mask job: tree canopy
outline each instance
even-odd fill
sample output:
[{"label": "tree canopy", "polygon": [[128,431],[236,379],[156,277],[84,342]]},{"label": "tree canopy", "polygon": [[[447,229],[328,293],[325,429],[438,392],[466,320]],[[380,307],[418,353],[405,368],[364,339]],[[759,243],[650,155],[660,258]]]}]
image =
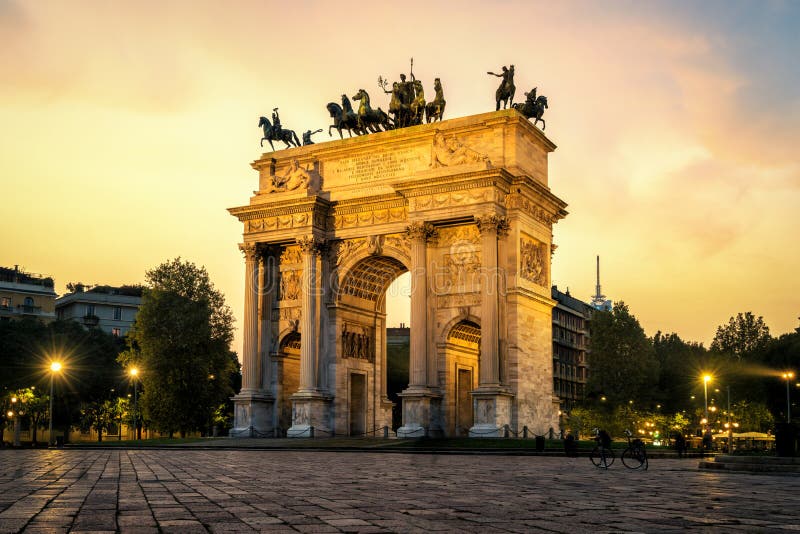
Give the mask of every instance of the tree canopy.
[{"label": "tree canopy", "polygon": [[631,400],[642,402],[648,402],[652,400],[654,390],[658,380],[659,368],[652,343],[645,334],[637,319],[631,314],[627,305],[623,302],[617,302],[611,311],[597,311],[593,314],[591,324],[590,353],[588,357],[590,371],[589,390],[597,394],[603,394],[612,403],[627,403]]},{"label": "tree canopy", "polygon": [[128,336],[130,349],[121,355],[123,365],[139,367],[143,392],[140,398],[141,408],[152,426],[158,430],[171,434],[177,432],[185,433],[208,425],[215,411],[232,395],[231,376],[237,372],[236,356],[229,348],[232,337],[233,316],[221,293],[215,289],[205,269],[178,258],[162,264],[146,273],[147,283],[135,324]]},{"label": "tree canopy", "polygon": [[735,317],[730,318],[728,324],[718,326],[715,336],[711,344],[711,350],[731,355],[740,360],[764,350],[772,339],[768,328],[761,317],[756,318],[750,311],[744,313],[740,313]]}]

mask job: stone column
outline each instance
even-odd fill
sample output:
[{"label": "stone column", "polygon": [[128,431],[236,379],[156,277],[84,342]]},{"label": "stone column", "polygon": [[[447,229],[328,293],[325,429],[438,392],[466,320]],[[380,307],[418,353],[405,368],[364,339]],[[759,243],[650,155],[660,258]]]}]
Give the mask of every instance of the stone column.
[{"label": "stone column", "polygon": [[273,284],[275,278],[273,270],[274,266],[271,258],[265,249],[259,256],[259,307],[260,323],[259,356],[261,364],[260,389],[265,392],[269,392],[271,387],[272,365],[270,354],[273,342],[272,333],[272,308],[275,291]]},{"label": "stone column", "polygon": [[503,387],[500,381],[499,334],[499,323],[498,304],[500,296],[498,292],[498,278],[503,275],[498,264],[498,234],[506,231],[508,224],[504,219],[494,214],[490,214],[476,218],[476,222],[481,235],[482,292],[481,307],[481,347],[479,365],[479,387],[472,392],[475,423],[469,431],[470,437],[501,437],[504,433],[504,427],[511,423],[512,396],[507,388]]},{"label": "stone column", "polygon": [[498,323],[498,281],[497,240],[498,217],[493,214],[477,218],[477,224],[481,237],[481,269],[483,273],[482,280],[481,321],[481,341],[479,371],[479,387],[486,386],[499,386]]},{"label": "stone column", "polygon": [[397,431],[398,437],[420,437],[439,434],[439,395],[431,390],[428,383],[428,356],[427,352],[428,330],[428,313],[427,240],[436,233],[434,227],[430,223],[419,222],[409,225],[407,230],[411,243],[411,323],[410,342],[409,387],[401,393],[402,403],[403,424]]},{"label": "stone column", "polygon": [[332,436],[331,413],[331,398],[321,391],[318,383],[319,341],[318,321],[319,321],[318,305],[321,295],[317,277],[317,259],[320,243],[313,235],[296,239],[303,255],[303,269],[301,295],[301,310],[300,329],[301,339],[299,388],[292,396],[292,425],[287,432],[287,437],[303,438]]},{"label": "stone column", "polygon": [[409,375],[409,390],[427,388],[427,290],[428,286],[427,275],[427,260],[426,255],[427,241],[434,228],[428,223],[414,223],[407,228],[411,243],[411,299],[410,312],[411,318]]},{"label": "stone column", "polygon": [[260,288],[258,284],[259,278],[257,270],[258,254],[257,245],[253,243],[246,243],[238,245],[245,257],[244,317],[243,326],[242,383],[242,393],[254,392],[260,388],[260,360],[258,352],[258,296]]},{"label": "stone column", "polygon": [[301,297],[301,316],[300,323],[301,343],[299,392],[312,392],[317,391],[316,376],[316,350],[317,343],[316,320],[316,271],[317,241],[312,237],[303,237],[296,240],[302,252],[303,266]]},{"label": "stone column", "polygon": [[257,264],[259,251],[257,243],[245,243],[240,245],[240,250],[245,254],[245,303],[243,327],[243,343],[242,366],[243,379],[241,391],[233,397],[234,405],[234,427],[230,432],[230,437],[271,437],[274,429],[273,414],[274,399],[261,388],[261,362],[258,346],[258,298],[261,291],[257,269]]}]

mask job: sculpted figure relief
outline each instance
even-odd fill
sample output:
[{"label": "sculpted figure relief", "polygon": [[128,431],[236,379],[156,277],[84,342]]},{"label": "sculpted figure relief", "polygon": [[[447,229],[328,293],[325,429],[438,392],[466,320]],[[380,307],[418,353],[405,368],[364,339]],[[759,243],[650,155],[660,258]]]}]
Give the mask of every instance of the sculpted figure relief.
[{"label": "sculpted figure relief", "polygon": [[544,249],[544,245],[536,241],[525,239],[520,240],[520,273],[522,277],[532,282],[545,287],[547,283],[547,264],[548,256]]},{"label": "sculpted figure relief", "polygon": [[483,163],[490,164],[489,158],[485,155],[480,153],[465,146],[461,143],[453,136],[446,138],[441,132],[437,132],[434,138],[431,162],[431,167],[453,166],[474,163]]},{"label": "sculpted figure relief", "polygon": [[308,188],[311,178],[308,171],[302,167],[296,159],[292,159],[289,166],[283,175],[274,175],[271,183],[264,192],[269,193],[295,190],[301,188]]}]

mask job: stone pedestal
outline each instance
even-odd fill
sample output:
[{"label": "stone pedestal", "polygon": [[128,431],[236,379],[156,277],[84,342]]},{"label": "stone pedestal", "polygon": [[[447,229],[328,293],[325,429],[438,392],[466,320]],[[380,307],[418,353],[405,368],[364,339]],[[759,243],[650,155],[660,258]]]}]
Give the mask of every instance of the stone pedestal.
[{"label": "stone pedestal", "polygon": [[441,397],[427,390],[415,390],[411,388],[398,395],[402,398],[402,406],[403,414],[402,418],[403,424],[397,431],[397,438],[410,438],[435,437],[443,435],[440,415]]},{"label": "stone pedestal", "polygon": [[294,438],[329,437],[334,436],[330,418],[331,397],[316,393],[299,392],[292,396],[292,425],[287,432],[287,437]]},{"label": "stone pedestal", "polygon": [[509,392],[498,388],[478,388],[472,392],[475,424],[469,430],[469,437],[505,437],[505,425],[510,425],[513,395]]},{"label": "stone pedestal", "polygon": [[234,427],[229,433],[230,437],[273,437],[274,432],[273,417],[274,398],[270,395],[264,393],[243,391],[233,397],[235,422]]}]

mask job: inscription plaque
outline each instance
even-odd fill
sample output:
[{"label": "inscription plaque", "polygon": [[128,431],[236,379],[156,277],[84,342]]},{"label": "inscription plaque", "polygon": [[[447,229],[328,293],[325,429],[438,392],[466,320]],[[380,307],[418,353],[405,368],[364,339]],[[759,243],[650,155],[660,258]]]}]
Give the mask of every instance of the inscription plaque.
[{"label": "inscription plaque", "polygon": [[[334,187],[352,184],[360,184],[377,181],[391,180],[427,168],[428,162],[418,149],[412,148],[406,148],[384,152],[360,155],[324,163],[323,173],[326,188]],[[429,155],[429,150],[422,150]]]}]

